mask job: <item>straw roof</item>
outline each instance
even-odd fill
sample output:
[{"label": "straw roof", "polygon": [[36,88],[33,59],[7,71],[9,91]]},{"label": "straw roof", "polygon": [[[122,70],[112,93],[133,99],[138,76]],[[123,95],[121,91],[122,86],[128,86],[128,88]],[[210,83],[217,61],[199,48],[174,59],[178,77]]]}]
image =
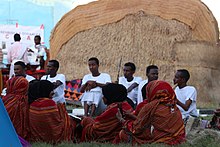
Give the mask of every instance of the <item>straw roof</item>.
[{"label": "straw roof", "polygon": [[177,20],[186,24],[192,29],[192,35],[195,40],[203,40],[211,42],[217,42],[219,36],[217,23],[210,10],[199,0],[142,0],[98,0],[100,1],[93,2],[86,5],[80,6],[72,10],[68,13],[62,17],[55,27],[51,35],[50,43],[51,51],[51,55],[54,59],[59,52],[64,44],[68,42],[73,36],[79,32],[95,27],[115,22],[121,19],[126,15],[136,13],[141,10],[148,14],[155,15],[168,20]]},{"label": "straw roof", "polygon": [[219,90],[220,82],[220,48],[216,44],[219,38],[219,33],[216,21],[212,14],[204,4],[198,0],[103,0],[90,3],[86,5],[80,6],[67,13],[58,23],[52,32],[50,41],[51,47],[51,56],[59,61],[61,65],[59,71],[66,75],[66,80],[78,79],[89,73],[87,62],[90,57],[97,57],[100,61],[100,71],[108,73],[112,76],[112,81],[116,80],[119,68],[119,62],[122,57],[122,63],[120,75],[122,75],[122,70],[124,62],[134,62],[137,67],[135,75],[140,76],[145,79],[146,77],[145,73],[146,67],[151,64],[156,64],[159,68],[159,79],[165,80],[172,83],[175,71],[180,68],[184,68],[188,69],[191,75],[189,82],[197,88],[200,106],[217,104],[220,99]]}]

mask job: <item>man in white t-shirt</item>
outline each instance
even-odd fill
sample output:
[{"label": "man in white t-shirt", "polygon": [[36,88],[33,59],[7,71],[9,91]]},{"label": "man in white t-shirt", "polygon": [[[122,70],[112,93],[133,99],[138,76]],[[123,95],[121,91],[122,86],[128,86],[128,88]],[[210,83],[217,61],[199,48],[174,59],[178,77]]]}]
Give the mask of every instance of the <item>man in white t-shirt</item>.
[{"label": "man in white t-shirt", "polygon": [[43,80],[47,80],[53,83],[54,84],[54,88],[53,93],[54,91],[53,100],[57,103],[64,103],[66,102],[64,96],[64,91],[66,84],[65,75],[61,74],[57,74],[57,72],[59,68],[59,62],[56,60],[50,60],[47,65],[47,68],[46,75],[45,75],[40,79]]},{"label": "man in white t-shirt", "polygon": [[140,82],[140,83],[138,87],[138,93],[137,104],[141,103],[141,101],[142,103],[145,98],[146,100],[146,87],[149,82],[153,81],[158,79],[158,67],[154,65],[149,65],[146,69],[146,73],[147,79]]},{"label": "man in white t-shirt", "polygon": [[177,84],[177,87],[175,88],[175,92],[177,99],[177,104],[181,112],[183,120],[187,121],[190,115],[191,116],[197,117],[198,115],[196,107],[196,104],[197,92],[195,88],[195,87],[186,85],[188,80],[189,80],[190,76],[189,72],[185,69],[179,69],[181,70],[177,70],[177,71],[174,78],[174,84]]},{"label": "man in white t-shirt", "polygon": [[[136,68],[135,64],[131,62],[128,62],[124,64],[124,70],[123,68],[124,75],[123,77],[119,77],[119,84],[121,84],[126,87],[128,93],[127,96],[129,98],[128,101],[130,105],[134,108],[137,103],[138,86],[139,84],[142,80],[142,78],[141,77],[137,77],[133,76],[135,72]],[[129,102],[129,99],[132,100],[133,103]]]},{"label": "man in white t-shirt", "polygon": [[106,85],[106,84],[111,82],[111,78],[109,74],[104,73],[100,73],[98,67],[99,69],[99,60],[95,57],[93,57],[88,60],[89,71],[90,69],[91,74],[88,74],[84,76],[82,81],[81,92],[83,93],[80,99],[84,107],[85,116],[88,116],[89,114],[89,109],[91,105],[91,111],[90,116],[94,116],[95,114],[96,109],[101,101],[102,97],[103,97],[102,90],[101,88]]}]

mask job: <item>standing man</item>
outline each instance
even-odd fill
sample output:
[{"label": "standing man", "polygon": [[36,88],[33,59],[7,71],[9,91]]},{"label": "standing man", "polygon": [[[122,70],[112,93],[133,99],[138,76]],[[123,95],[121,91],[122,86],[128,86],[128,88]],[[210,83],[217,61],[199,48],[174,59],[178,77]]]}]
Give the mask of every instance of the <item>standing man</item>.
[{"label": "standing man", "polygon": [[54,88],[53,93],[54,91],[53,100],[57,103],[65,103],[64,92],[65,86],[66,84],[65,75],[61,74],[57,74],[57,72],[59,68],[59,62],[56,60],[50,60],[48,63],[46,72],[46,76],[45,74],[41,79],[42,80],[47,80],[53,83],[54,84]]},{"label": "standing man", "polygon": [[176,83],[177,85],[177,87],[175,89],[175,93],[177,97],[177,104],[181,112],[184,122],[188,122],[187,121],[190,115],[191,116],[197,117],[198,115],[196,107],[197,92],[195,88],[195,87],[186,85],[188,80],[189,80],[190,76],[189,72],[185,69],[178,69],[173,80],[175,85]]},{"label": "standing man", "polygon": [[94,116],[95,114],[96,109],[100,103],[102,99],[103,96],[102,91],[102,87],[111,82],[111,78],[109,74],[105,73],[100,73],[99,70],[99,60],[95,57],[93,57],[88,60],[89,71],[90,69],[91,74],[88,74],[83,77],[82,84],[80,92],[82,92],[83,93],[80,99],[84,107],[84,112],[86,117],[87,116],[89,115],[89,109],[91,105],[91,111],[90,116]]},{"label": "standing man", "polygon": [[139,86],[138,87],[138,93],[137,104],[141,103],[141,101],[142,103],[145,98],[146,100],[146,87],[149,82],[156,80],[158,80],[158,67],[155,65],[149,65],[146,69],[146,73],[147,79],[140,82]]},{"label": "standing man", "polygon": [[35,65],[40,65],[40,69],[44,69],[44,62],[45,64],[44,56],[46,53],[46,46],[42,45],[41,42],[41,37],[38,35],[37,34],[34,38],[35,45],[29,48],[29,52],[31,52],[30,55],[31,53],[31,57],[28,58],[30,58],[29,61],[30,59],[30,64]]},{"label": "standing man", "polygon": [[141,77],[137,77],[133,76],[136,70],[136,68],[135,64],[131,62],[128,62],[124,64],[124,70],[123,68],[124,76],[119,78],[119,84],[121,84],[125,86],[127,90],[128,94],[127,97],[129,98],[128,101],[130,105],[134,108],[137,103],[138,86],[141,81],[142,81]]},{"label": "standing man", "polygon": [[17,32],[14,36],[14,41],[15,41],[11,46],[8,51],[7,56],[8,63],[11,64],[10,69],[9,78],[11,78],[14,73],[14,63],[20,60],[21,61],[26,62],[24,63],[28,63],[29,62],[27,56],[27,46],[20,42],[21,38],[19,33],[18,35]]}]

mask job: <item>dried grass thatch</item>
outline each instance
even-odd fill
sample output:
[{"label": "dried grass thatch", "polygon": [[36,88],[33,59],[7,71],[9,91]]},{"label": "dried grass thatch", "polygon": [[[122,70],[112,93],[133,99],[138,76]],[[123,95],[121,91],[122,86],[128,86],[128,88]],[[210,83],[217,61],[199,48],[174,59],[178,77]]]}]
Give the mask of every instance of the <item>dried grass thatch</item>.
[{"label": "dried grass thatch", "polygon": [[198,0],[167,0],[164,4],[163,0],[103,0],[86,5],[78,7],[66,14],[56,26],[51,36],[51,57],[59,60],[61,64],[60,71],[65,74],[68,80],[82,77],[89,72],[87,69],[87,60],[94,55],[100,59],[100,71],[109,73],[115,81],[121,56],[122,58],[122,64],[129,61],[134,62],[137,66],[137,70],[136,75],[141,76],[145,79],[145,69],[147,65],[152,64],[158,65],[160,69],[160,79],[166,80],[171,83],[176,69],[181,68],[188,68],[192,76],[190,83],[196,86],[199,92],[199,101],[202,106],[204,102],[213,104],[220,98],[217,89],[220,85],[220,70],[218,57],[220,56],[219,48],[216,45],[219,33],[217,27],[217,23],[213,16],[206,6]]},{"label": "dried grass thatch", "polygon": [[168,20],[177,20],[186,24],[191,28],[194,40],[203,40],[213,42],[217,42],[218,38],[218,29],[216,21],[212,14],[204,4],[199,0],[166,0],[166,3],[162,0],[100,0],[86,5],[80,6],[74,9],[65,15],[58,23],[54,29],[51,36],[50,44],[52,51],[51,56],[56,58],[56,55],[60,50],[64,44],[68,42],[73,36],[79,32],[92,28],[103,25],[115,22],[120,20],[128,14],[132,14],[136,13],[141,10],[148,14],[156,15]]}]

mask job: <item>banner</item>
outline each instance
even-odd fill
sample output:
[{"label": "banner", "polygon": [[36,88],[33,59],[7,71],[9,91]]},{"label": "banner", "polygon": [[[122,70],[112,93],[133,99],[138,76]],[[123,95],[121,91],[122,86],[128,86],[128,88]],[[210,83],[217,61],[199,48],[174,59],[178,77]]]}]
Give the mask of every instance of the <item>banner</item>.
[{"label": "banner", "polygon": [[6,65],[7,60],[6,59],[7,50],[14,41],[14,33],[15,35],[17,33],[21,35],[21,42],[27,45],[28,46],[30,46],[34,45],[34,38],[36,35],[40,35],[41,37],[41,43],[44,44],[44,26],[43,24],[39,26],[22,26],[17,23],[14,25],[0,25],[0,49],[1,47],[4,54],[3,61]]}]

